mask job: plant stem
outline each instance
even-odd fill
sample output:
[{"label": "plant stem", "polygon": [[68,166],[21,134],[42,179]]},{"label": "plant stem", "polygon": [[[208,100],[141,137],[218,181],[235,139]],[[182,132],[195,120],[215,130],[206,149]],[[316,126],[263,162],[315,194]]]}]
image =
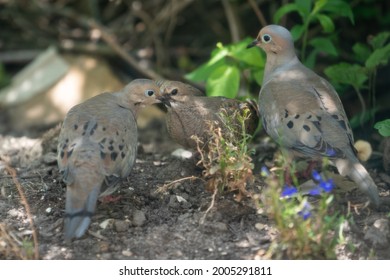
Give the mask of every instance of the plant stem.
[{"label": "plant stem", "polygon": [[363,97],[361,93],[359,88],[355,86],[354,87],[354,88],[357,94],[362,107],[362,114],[360,118],[360,125],[363,126],[363,123],[366,112],[366,105]]}]

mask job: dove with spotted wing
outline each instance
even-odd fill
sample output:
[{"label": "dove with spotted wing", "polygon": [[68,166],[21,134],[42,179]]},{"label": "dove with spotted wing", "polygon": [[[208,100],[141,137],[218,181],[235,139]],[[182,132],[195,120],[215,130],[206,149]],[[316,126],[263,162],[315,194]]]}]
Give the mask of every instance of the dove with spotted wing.
[{"label": "dove with spotted wing", "polygon": [[92,215],[95,211],[97,200],[102,190],[106,188],[104,195],[113,192],[119,180],[128,176],[135,162],[137,150],[137,128],[136,119],[139,108],[148,105],[161,102],[154,97],[160,89],[153,80],[139,79],[131,82],[120,91],[112,93],[103,93],[89,99],[84,102],[73,107],[67,114],[61,128],[58,143],[58,167],[67,186],[66,195],[65,220],[65,239],[79,238],[84,234],[90,224]]},{"label": "dove with spotted wing", "polygon": [[330,83],[303,65],[296,56],[292,36],[286,28],[276,25],[270,25],[261,29],[256,39],[247,47],[259,46],[264,50],[267,56],[263,82],[259,95],[259,112],[262,117],[263,127],[270,136],[284,148],[296,155],[316,159],[328,157],[337,168],[341,175],[350,177],[369,198],[372,203],[377,207],[380,203],[377,187],[367,171],[357,158],[352,131],[342,104],[336,91]]}]

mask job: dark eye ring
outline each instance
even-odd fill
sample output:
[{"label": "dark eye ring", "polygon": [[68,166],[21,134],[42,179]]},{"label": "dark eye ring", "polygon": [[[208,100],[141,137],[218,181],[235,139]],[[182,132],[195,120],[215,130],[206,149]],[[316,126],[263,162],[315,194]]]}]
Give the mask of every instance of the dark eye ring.
[{"label": "dark eye ring", "polygon": [[145,92],[145,96],[149,97],[153,96],[155,92],[152,90],[146,90]]},{"label": "dark eye ring", "polygon": [[264,34],[262,37],[263,42],[268,43],[271,41],[271,36],[268,34]]},{"label": "dark eye ring", "polygon": [[171,95],[177,95],[178,91],[176,88],[171,91]]}]

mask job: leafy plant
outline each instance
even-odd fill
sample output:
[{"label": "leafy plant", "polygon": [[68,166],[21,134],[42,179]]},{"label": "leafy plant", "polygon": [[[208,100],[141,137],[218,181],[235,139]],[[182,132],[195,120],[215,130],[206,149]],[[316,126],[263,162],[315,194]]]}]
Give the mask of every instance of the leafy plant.
[{"label": "leafy plant", "polygon": [[[294,0],[294,2],[281,6],[276,12],[273,18],[274,22],[279,23],[282,17],[289,13],[296,12],[300,15],[303,24],[296,24],[291,30],[292,35],[295,40],[302,38],[301,59],[307,66],[312,67],[315,62],[315,58],[320,51],[335,56],[339,56],[336,48],[330,39],[330,36],[324,37],[318,37],[308,40],[308,33],[310,24],[317,22],[321,25],[323,31],[327,34],[332,34],[335,30],[334,19],[338,17],[348,17],[353,24],[354,22],[353,11],[347,2],[340,0]],[[306,58],[306,51],[307,45],[311,45],[313,47],[313,51]]]},{"label": "leafy plant", "polygon": [[376,123],[374,127],[375,128],[376,128],[381,135],[385,137],[390,137],[390,119],[387,119]]},{"label": "leafy plant", "polygon": [[247,49],[246,47],[252,40],[248,38],[235,44],[225,45],[221,43],[217,43],[216,48],[212,51],[210,60],[192,72],[186,75],[186,78],[193,81],[206,82],[206,91],[208,96],[224,96],[230,98],[236,97],[239,89],[241,77],[240,73],[244,72],[248,73],[245,77],[250,82],[255,81],[260,85],[262,80],[265,61],[264,56],[258,48]]},{"label": "leafy plant", "polygon": [[[351,119],[351,126],[356,127],[369,119],[374,119],[374,114],[377,110],[376,105],[375,91],[376,87],[376,74],[379,67],[387,64],[390,57],[390,44],[386,44],[390,37],[390,32],[381,32],[369,40],[368,44],[356,43],[352,49],[355,60],[359,62],[354,64],[343,62],[326,68],[324,72],[335,84],[344,84],[352,87],[355,91],[358,97],[362,107],[362,114],[359,116]],[[362,90],[368,91],[368,99],[371,107],[368,110]]]}]

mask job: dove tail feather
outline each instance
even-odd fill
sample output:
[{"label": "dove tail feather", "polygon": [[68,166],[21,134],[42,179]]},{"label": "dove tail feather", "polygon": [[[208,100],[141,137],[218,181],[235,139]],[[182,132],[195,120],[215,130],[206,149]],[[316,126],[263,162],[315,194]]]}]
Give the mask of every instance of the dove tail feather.
[{"label": "dove tail feather", "polygon": [[92,217],[95,211],[97,200],[99,196],[100,190],[100,184],[92,188],[85,200],[80,198],[69,185],[67,188],[65,213],[65,239],[70,240],[73,238],[79,238],[84,235],[89,226]]},{"label": "dove tail feather", "polygon": [[348,176],[359,186],[360,190],[367,194],[371,202],[377,207],[380,205],[380,200],[378,192],[377,187],[373,180],[365,168],[357,159],[355,160],[342,159],[338,159],[334,161],[339,172],[343,176]]}]

